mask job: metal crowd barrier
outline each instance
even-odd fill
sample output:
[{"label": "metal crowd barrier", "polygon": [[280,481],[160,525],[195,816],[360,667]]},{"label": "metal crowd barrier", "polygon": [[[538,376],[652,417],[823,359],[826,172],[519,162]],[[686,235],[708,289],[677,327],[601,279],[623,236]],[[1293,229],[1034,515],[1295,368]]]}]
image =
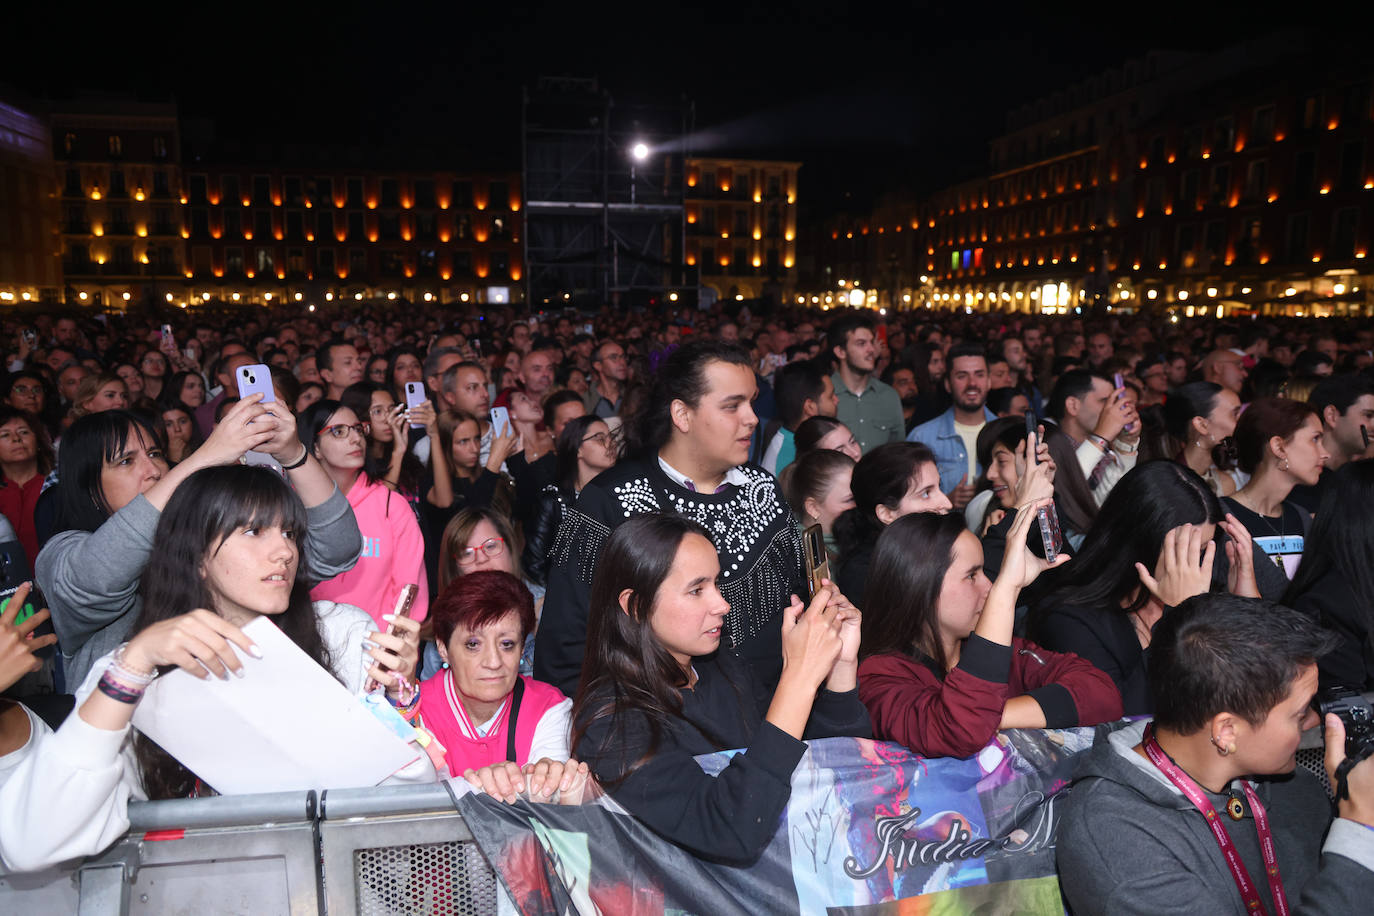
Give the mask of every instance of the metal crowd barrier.
[{"label": "metal crowd barrier", "polygon": [[0,874],[0,913],[77,914],[81,916],[125,916],[129,914],[209,914],[276,913],[304,916],[327,914],[449,914],[456,916],[486,916],[497,912],[498,883],[443,784],[130,803],[130,832],[102,855],[35,874]]}]

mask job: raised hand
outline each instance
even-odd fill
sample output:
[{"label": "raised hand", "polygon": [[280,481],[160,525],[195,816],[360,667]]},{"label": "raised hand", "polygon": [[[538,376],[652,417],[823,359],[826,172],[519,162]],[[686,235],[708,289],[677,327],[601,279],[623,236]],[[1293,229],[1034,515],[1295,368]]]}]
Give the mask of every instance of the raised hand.
[{"label": "raised hand", "polygon": [[1217,525],[1229,536],[1225,546],[1229,563],[1228,568],[1227,585],[1228,591],[1237,596],[1256,598],[1261,598],[1255,573],[1252,537],[1247,529],[1229,512],[1223,521]]},{"label": "raised hand", "polygon": [[396,633],[371,632],[364,642],[366,652],[375,662],[369,669],[368,690],[375,683],[385,687],[387,694],[404,702],[411,697],[405,686],[415,684],[414,674],[419,661],[419,635],[421,624],[409,618],[386,614],[381,618],[389,623]]},{"label": "raised hand", "polygon": [[1142,563],[1135,564],[1140,580],[1147,590],[1166,607],[1175,606],[1188,598],[1209,591],[1216,544],[1214,540],[1204,539],[1200,526],[1186,524],[1166,532],[1153,577]]},{"label": "raised hand", "polygon": [[18,613],[24,607],[31,590],[31,583],[20,584],[10,597],[4,611],[0,616],[0,691],[6,690],[25,675],[39,670],[42,661],[35,656],[36,651],[56,643],[57,637],[54,633],[36,638],[33,634],[35,629],[49,619],[49,611],[45,608],[39,610],[21,623],[15,624]]}]

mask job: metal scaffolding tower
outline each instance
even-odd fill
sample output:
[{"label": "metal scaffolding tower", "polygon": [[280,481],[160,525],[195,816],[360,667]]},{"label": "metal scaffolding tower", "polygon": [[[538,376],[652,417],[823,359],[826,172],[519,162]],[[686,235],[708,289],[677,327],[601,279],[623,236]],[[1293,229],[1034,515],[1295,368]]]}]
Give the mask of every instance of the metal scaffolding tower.
[{"label": "metal scaffolding tower", "polygon": [[610,94],[591,79],[543,78],[523,95],[522,130],[527,301],[532,309],[570,305],[591,310],[607,304],[623,308],[663,301],[668,291],[682,289],[689,280],[684,262],[685,209],[684,204],[686,139],[692,128],[693,108],[686,100],[675,106],[653,105],[616,106]]}]

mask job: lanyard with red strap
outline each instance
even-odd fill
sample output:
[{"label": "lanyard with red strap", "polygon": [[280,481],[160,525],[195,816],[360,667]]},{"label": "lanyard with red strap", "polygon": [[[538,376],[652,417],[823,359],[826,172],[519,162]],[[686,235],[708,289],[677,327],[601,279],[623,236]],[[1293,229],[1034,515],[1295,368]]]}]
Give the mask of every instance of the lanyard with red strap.
[{"label": "lanyard with red strap", "polygon": [[[1261,915],[1266,912],[1257,890],[1214,806],[1199,786],[1168,757],[1155,738],[1151,727],[1147,726],[1144,735],[1142,745],[1149,759],[1188,799],[1203,815],[1226,862],[1248,912]],[[1278,916],[1288,916],[1289,910],[1278,867],[1275,847],[1266,812],[1249,782],[1241,781],[1244,791],[1253,813],[1267,875],[1271,895]]]}]

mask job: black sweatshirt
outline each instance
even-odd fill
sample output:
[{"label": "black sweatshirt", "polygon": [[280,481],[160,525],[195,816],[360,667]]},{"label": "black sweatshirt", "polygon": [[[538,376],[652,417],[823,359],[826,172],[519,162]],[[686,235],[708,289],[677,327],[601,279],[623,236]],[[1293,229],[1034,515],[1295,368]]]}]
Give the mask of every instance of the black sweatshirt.
[{"label": "black sweatshirt", "polygon": [[[773,836],[790,796],[792,773],[807,746],[763,719],[772,698],[749,664],[724,648],[714,655],[693,660],[698,680],[693,688],[682,690],[682,718],[674,720],[664,729],[656,752],[619,785],[608,788],[615,800],[657,833],[702,858],[735,864],[754,862]],[[594,721],[574,750],[575,758],[585,761],[600,783],[616,778],[650,749],[649,721],[642,712]],[[823,688],[818,692],[805,733],[806,738],[842,736],[872,737],[870,718],[856,690],[838,694]],[[693,758],[697,755],[744,747],[717,776],[709,776]],[[598,690],[588,707],[594,709],[609,694]]]}]

